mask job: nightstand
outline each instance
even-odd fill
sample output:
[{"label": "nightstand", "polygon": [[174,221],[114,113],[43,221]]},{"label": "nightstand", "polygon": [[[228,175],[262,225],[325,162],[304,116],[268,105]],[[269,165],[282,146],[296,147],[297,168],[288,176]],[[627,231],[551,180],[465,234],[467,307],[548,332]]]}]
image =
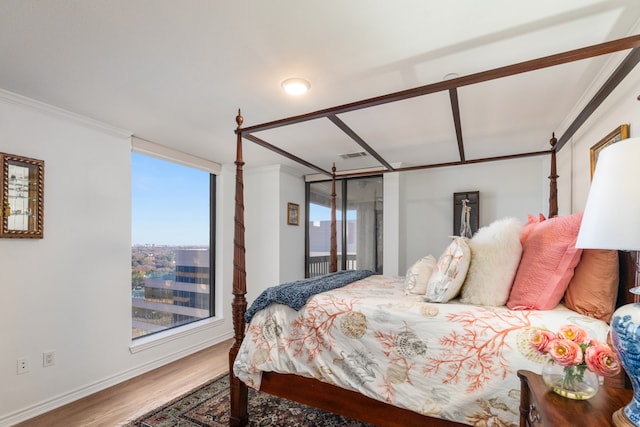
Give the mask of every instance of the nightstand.
[{"label": "nightstand", "polygon": [[530,371],[520,369],[517,373],[521,382],[520,427],[560,427],[567,426],[574,427],[613,426],[612,417],[613,413],[630,402],[634,392],[629,389],[601,386],[596,396],[588,400],[575,400],[563,397],[549,390],[543,381],[541,376]]}]

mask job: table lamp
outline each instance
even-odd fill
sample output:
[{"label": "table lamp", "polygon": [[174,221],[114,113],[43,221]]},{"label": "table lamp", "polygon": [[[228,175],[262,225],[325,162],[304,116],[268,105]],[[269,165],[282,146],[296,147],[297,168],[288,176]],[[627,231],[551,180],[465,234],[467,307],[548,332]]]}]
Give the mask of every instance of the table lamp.
[{"label": "table lamp", "polygon": [[[599,154],[576,245],[577,248],[610,249],[636,251],[640,250],[640,138],[624,139],[605,148]],[[613,421],[616,426],[640,426],[640,303],[636,302],[618,308],[613,314],[611,321],[611,332],[612,344],[627,374],[631,380],[633,389],[633,398],[629,404],[613,414]],[[640,295],[638,279],[638,266],[636,265],[635,287],[630,291],[636,295]]]}]

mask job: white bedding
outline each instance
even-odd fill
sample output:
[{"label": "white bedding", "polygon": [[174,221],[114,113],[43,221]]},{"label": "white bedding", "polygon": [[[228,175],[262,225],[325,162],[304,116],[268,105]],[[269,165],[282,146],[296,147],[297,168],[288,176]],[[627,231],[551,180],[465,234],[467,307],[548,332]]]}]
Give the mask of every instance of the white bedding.
[{"label": "white bedding", "polygon": [[284,305],[273,304],[256,314],[250,324],[234,365],[234,374],[251,387],[259,389],[262,371],[290,373],[316,378],[413,411],[470,425],[518,425],[520,384],[515,371],[522,368],[540,373],[542,358],[529,348],[529,337],[533,329],[540,327],[555,330],[563,324],[572,323],[582,327],[594,338],[605,341],[608,330],[606,323],[576,313],[561,305],[550,311],[516,311],[503,307],[485,307],[461,304],[455,301],[446,304],[426,303],[417,295],[405,295],[404,280],[376,275],[335,290],[316,295],[298,312]]}]

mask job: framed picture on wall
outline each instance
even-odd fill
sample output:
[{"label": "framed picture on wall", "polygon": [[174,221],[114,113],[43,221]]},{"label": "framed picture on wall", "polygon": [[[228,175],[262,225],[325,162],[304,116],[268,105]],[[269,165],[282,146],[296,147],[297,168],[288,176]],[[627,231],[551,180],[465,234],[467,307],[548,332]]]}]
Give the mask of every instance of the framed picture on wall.
[{"label": "framed picture on wall", "polygon": [[463,207],[466,207],[469,219],[470,233],[467,237],[471,237],[479,228],[479,191],[469,191],[465,192],[455,192],[453,195],[453,235],[460,236],[463,234],[461,227],[463,215]]},{"label": "framed picture on wall", "polygon": [[0,181],[2,188],[0,192],[0,238],[30,238],[43,239],[43,209],[44,187],[44,161],[0,152],[0,162],[2,169],[0,176]]},{"label": "framed picture on wall", "polygon": [[623,124],[615,129],[594,145],[590,149],[590,157],[591,179],[593,179],[593,177],[599,154],[601,150],[612,144],[621,140],[629,138],[629,124]]},{"label": "framed picture on wall", "polygon": [[292,203],[288,203],[287,208],[287,224],[290,225],[299,225],[299,204]]}]

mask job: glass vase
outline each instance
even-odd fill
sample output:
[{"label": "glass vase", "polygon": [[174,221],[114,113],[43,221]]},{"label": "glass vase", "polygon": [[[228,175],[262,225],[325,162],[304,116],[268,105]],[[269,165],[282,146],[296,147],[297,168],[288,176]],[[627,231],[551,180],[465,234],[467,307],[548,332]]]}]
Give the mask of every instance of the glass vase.
[{"label": "glass vase", "polygon": [[585,365],[565,367],[558,364],[552,359],[549,359],[542,368],[542,376],[545,383],[550,390],[562,396],[577,400],[586,400],[592,398],[597,393],[600,384],[599,377],[593,372],[587,369]]}]

